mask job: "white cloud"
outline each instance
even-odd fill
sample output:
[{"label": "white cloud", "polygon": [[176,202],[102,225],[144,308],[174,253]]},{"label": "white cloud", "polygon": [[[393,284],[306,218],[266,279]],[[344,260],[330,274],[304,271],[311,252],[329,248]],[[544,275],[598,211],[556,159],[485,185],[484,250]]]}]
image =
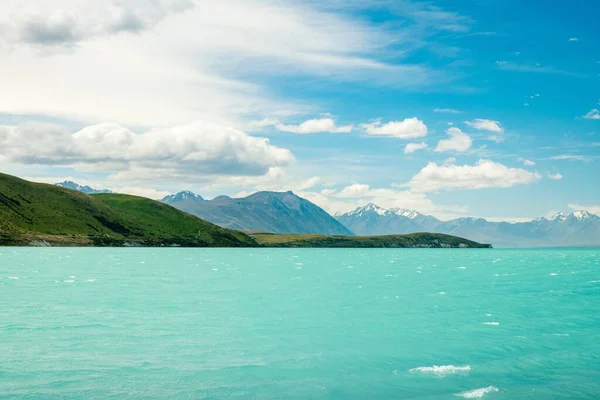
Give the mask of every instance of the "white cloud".
[{"label": "white cloud", "polygon": [[354,184],[343,188],[338,194],[337,192],[336,197],[345,198],[350,198],[363,197],[369,193],[370,186],[365,184]]},{"label": "white cloud", "polygon": [[33,123],[17,126],[0,126],[0,157],[14,163],[54,166],[71,166],[79,170],[103,170],[109,172],[120,171],[112,176],[121,180],[154,180],[162,177],[170,180],[202,174],[215,175],[264,175],[270,168],[291,165],[295,158],[289,150],[271,145],[268,139],[250,136],[242,131],[229,127],[198,121],[191,124],[158,129],[138,134],[116,124],[108,123],[90,126],[73,133],[57,125]]},{"label": "white cloud", "polygon": [[440,140],[434,151],[439,152],[453,151],[462,152],[466,151],[471,148],[472,142],[471,137],[463,132],[458,128],[452,127],[447,130],[447,134],[451,137],[448,139]]},{"label": "white cloud", "polygon": [[71,46],[96,37],[115,35],[123,32],[138,33],[152,28],[160,21],[172,14],[186,11],[194,7],[190,0],[167,0],[147,1],[127,0],[99,2],[90,2],[66,1],[44,2],[31,0],[11,10],[11,1],[8,0],[4,6],[9,11],[10,19],[4,20],[4,40],[14,45],[25,44],[37,46]]},{"label": "white cloud", "polygon": [[588,157],[580,155],[559,155],[555,156],[549,158],[552,160],[565,161],[577,161],[588,162],[592,160]]},{"label": "white cloud", "polygon": [[220,123],[243,120],[252,115],[286,116],[313,106],[280,98],[269,87],[273,75],[316,76],[345,81],[368,80],[373,83],[400,86],[428,85],[442,76],[421,65],[388,64],[377,60],[377,55],[392,44],[409,43],[386,28],[351,16],[335,8],[323,7],[313,2],[254,0],[206,1],[166,0],[129,0],[84,2],[80,0],[3,0],[0,6],[0,76],[10,76],[0,91],[0,113],[48,115],[94,123],[108,120],[135,126],[151,126],[181,124],[200,119]]},{"label": "white cloud", "polygon": [[557,174],[549,174],[547,175],[548,179],[555,180],[561,180],[563,179],[563,175],[559,173],[555,173]]},{"label": "white cloud", "polygon": [[526,166],[535,166],[536,164],[536,162],[534,161],[522,158],[519,158],[519,162],[520,161]]},{"label": "white cloud", "polygon": [[287,125],[280,123],[275,124],[275,128],[280,131],[289,132],[299,134],[326,133],[348,133],[352,131],[353,127],[352,125],[337,126],[335,122],[332,118],[321,118],[319,119],[314,119],[308,120],[298,125]]},{"label": "white cloud", "polygon": [[383,124],[379,121],[367,124],[362,124],[361,127],[365,130],[368,135],[379,136],[386,136],[403,139],[412,139],[424,137],[428,134],[428,129],[424,122],[415,117],[413,118],[407,118],[402,121],[391,121],[385,124]]},{"label": "white cloud", "polygon": [[539,174],[530,172],[519,168],[511,168],[499,163],[494,162],[490,160],[480,160],[474,165],[463,165],[447,164],[441,165],[431,162],[412,178],[411,181],[403,185],[411,188],[411,190],[421,192],[436,192],[446,190],[469,189],[500,188],[504,188],[518,185],[529,184],[537,181],[541,178]]},{"label": "white cloud", "polygon": [[570,42],[575,42],[579,41],[579,39],[575,37],[572,37],[567,40]]},{"label": "white cloud", "polygon": [[421,142],[419,143],[410,143],[405,146],[404,153],[406,154],[410,154],[415,152],[416,151],[424,149],[428,147],[427,143]]},{"label": "white cloud", "polygon": [[305,180],[303,180],[298,183],[294,185],[293,190],[302,191],[312,188],[319,184],[323,181],[323,179],[319,177],[312,177]]},{"label": "white cloud", "polygon": [[574,210],[585,210],[589,212],[600,216],[600,205],[590,205],[584,206],[586,205],[573,204],[569,204],[568,207]]},{"label": "white cloud", "polygon": [[400,207],[405,208],[414,209],[426,214],[431,214],[443,219],[450,219],[462,215],[468,211],[468,207],[464,206],[454,206],[436,205],[423,193],[403,189],[381,188],[372,188],[368,185],[364,184],[355,184],[346,187],[340,190],[322,190],[319,192],[302,192],[297,194],[311,201],[333,214],[346,212],[371,202],[386,208]]},{"label": "white cloud", "polygon": [[128,194],[138,196],[144,197],[156,200],[161,199],[172,193],[168,191],[158,190],[151,188],[147,187],[121,186],[117,186],[109,189],[116,193]]},{"label": "white cloud", "polygon": [[592,109],[585,115],[582,117],[585,119],[600,120],[600,110],[596,109]]},{"label": "white cloud", "polygon": [[459,110],[447,108],[435,108],[433,111],[437,113],[457,114],[459,114],[462,112]]},{"label": "white cloud", "polygon": [[491,120],[487,119],[476,119],[473,121],[465,122],[468,126],[472,127],[478,130],[484,130],[497,133],[503,133],[503,129],[498,121]]}]

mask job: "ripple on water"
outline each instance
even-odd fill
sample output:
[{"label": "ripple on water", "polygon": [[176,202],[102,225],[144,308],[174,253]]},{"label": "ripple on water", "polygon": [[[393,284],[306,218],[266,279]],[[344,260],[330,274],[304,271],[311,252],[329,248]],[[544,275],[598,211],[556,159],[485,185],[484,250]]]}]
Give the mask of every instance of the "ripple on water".
[{"label": "ripple on water", "polygon": [[438,366],[437,364],[432,366],[425,366],[414,368],[409,370],[409,372],[415,373],[415,372],[427,374],[432,374],[441,377],[454,374],[461,373],[467,373],[471,371],[471,367],[468,365],[464,366],[444,365]]},{"label": "ripple on water", "polygon": [[487,394],[494,392],[498,392],[499,390],[497,387],[493,386],[488,386],[488,387],[476,389],[475,390],[467,391],[456,394],[456,396],[466,398],[481,398],[485,396]]}]

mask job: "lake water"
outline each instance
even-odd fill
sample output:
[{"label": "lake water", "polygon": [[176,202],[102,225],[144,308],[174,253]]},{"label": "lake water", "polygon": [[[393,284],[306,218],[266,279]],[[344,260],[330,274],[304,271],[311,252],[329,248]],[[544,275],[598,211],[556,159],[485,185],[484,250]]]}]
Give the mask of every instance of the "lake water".
[{"label": "lake water", "polygon": [[0,398],[37,399],[436,399],[476,398],[495,399],[600,399],[600,249],[536,250],[314,249],[70,249],[0,248]]}]

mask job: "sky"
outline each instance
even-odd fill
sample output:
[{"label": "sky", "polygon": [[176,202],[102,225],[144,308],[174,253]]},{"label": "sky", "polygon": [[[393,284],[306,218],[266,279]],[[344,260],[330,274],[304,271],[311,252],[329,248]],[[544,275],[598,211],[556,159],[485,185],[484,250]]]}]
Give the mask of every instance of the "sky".
[{"label": "sky", "polygon": [[261,190],[292,191],[335,214],[372,202],[383,207],[407,207],[443,219],[471,216],[508,221],[528,220],[561,211],[584,209],[600,215],[600,23],[600,4],[589,1],[439,0],[435,1],[389,0],[203,0],[3,0],[0,6],[0,171],[36,181],[52,183],[68,179],[97,188],[155,198],[189,189],[208,199],[223,194],[240,197]]}]

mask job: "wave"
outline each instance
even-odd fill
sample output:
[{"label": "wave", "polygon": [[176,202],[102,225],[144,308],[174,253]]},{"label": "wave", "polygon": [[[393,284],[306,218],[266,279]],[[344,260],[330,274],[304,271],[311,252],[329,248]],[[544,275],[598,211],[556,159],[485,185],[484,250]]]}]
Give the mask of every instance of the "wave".
[{"label": "wave", "polygon": [[498,322],[483,322],[484,325],[488,325],[497,326],[501,324]]},{"label": "wave", "polygon": [[487,386],[489,387],[481,388],[477,389],[460,393],[456,394],[456,396],[457,396],[465,398],[481,398],[485,396],[486,394],[494,392],[498,392],[499,390],[497,387],[493,386]]},{"label": "wave", "polygon": [[434,365],[432,366],[426,366],[414,368],[409,370],[409,372],[413,372],[428,373],[436,375],[442,377],[442,376],[451,375],[459,373],[463,373],[470,372],[471,368],[469,365],[465,366],[444,365],[440,366]]}]

